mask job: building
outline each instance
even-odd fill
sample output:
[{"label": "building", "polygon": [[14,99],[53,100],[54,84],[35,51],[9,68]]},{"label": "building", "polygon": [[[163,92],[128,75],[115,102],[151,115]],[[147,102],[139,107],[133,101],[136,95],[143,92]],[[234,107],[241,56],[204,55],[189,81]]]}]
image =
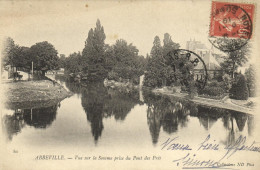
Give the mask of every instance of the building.
[{"label": "building", "polygon": [[[221,70],[220,63],[222,58],[220,54],[214,53],[213,48],[209,49],[202,43],[200,41],[190,40],[191,41],[187,41],[186,48],[186,49],[195,53],[199,55],[205,63],[208,75],[210,78],[214,78],[223,72]],[[204,67],[202,63],[200,61],[199,63],[194,69],[194,73],[196,78],[198,79],[203,76],[204,72]]]}]

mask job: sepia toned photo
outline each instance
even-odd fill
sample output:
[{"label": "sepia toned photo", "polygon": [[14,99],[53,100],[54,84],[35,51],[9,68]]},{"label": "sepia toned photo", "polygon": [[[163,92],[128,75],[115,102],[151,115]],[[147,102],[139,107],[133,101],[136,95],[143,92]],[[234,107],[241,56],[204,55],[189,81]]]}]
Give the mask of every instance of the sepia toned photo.
[{"label": "sepia toned photo", "polygon": [[259,87],[259,62],[260,34],[259,3],[255,0],[222,0],[206,1],[202,0],[166,1],[147,0],[139,1],[83,1],[79,0],[73,1],[66,0],[46,1],[37,0],[11,1],[0,1],[1,87],[1,131],[0,170],[42,170],[129,169],[147,170],[204,169],[260,170],[260,144]]}]

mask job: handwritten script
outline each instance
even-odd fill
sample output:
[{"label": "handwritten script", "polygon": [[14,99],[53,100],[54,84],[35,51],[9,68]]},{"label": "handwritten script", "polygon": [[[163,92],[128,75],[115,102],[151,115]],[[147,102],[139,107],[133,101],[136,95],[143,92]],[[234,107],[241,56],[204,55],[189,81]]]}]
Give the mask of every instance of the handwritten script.
[{"label": "handwritten script", "polygon": [[[253,152],[260,152],[260,142],[253,141],[253,142],[249,144],[250,145],[246,144],[247,140],[246,136],[240,136],[232,143],[225,146],[220,147],[222,146],[220,144],[216,142],[216,140],[211,139],[211,135],[209,134],[202,142],[198,144],[198,147],[194,148],[193,148],[188,144],[184,144],[180,142],[178,142],[179,137],[169,138],[162,143],[161,146],[161,150],[172,151],[188,151],[188,153],[184,156],[180,158],[173,160],[173,162],[177,162],[177,166],[181,162],[184,168],[185,167],[188,169],[198,169],[207,167],[210,168],[220,168],[228,165],[221,163],[222,160],[227,159],[231,157],[238,152],[244,151]],[[214,152],[222,150],[224,150],[223,155],[219,160],[207,159],[209,160],[200,160],[196,158],[197,154],[197,152],[202,152],[207,150],[209,150]]]}]

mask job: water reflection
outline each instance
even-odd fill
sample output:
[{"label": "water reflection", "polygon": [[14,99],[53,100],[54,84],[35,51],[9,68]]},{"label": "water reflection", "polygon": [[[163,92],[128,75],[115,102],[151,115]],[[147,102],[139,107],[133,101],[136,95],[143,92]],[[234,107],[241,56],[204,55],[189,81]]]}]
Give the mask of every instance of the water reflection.
[{"label": "water reflection", "polygon": [[3,118],[3,126],[9,140],[12,140],[13,136],[19,133],[25,125],[33,126],[35,128],[46,128],[52,124],[52,123],[56,118],[57,110],[57,106],[58,108],[59,104],[55,104],[55,105],[48,107],[42,108],[22,109],[15,109],[13,114],[11,115],[5,115]]},{"label": "water reflection", "polygon": [[[119,122],[123,124],[133,132],[143,130],[144,136],[148,136],[146,140],[151,144],[156,145],[160,139],[160,134],[168,136],[176,135],[180,136],[192,129],[196,129],[199,137],[203,136],[205,132],[213,134],[220,134],[222,144],[226,145],[233,144],[241,133],[247,133],[249,136],[253,134],[254,122],[254,117],[243,113],[222,109],[206,107],[199,105],[184,99],[180,99],[163,95],[157,95],[148,91],[143,91],[142,101],[140,101],[140,94],[138,90],[116,87],[113,88],[105,87],[103,83],[83,85],[79,83],[72,82],[65,80],[64,84],[70,91],[77,95],[66,100],[67,108],[62,101],[60,106],[58,102],[44,107],[35,108],[27,107],[30,109],[14,109],[11,115],[7,115],[3,116],[3,126],[9,140],[12,140],[15,135],[28,129],[23,127],[30,126],[42,130],[52,127],[52,132],[48,131],[48,133],[53,133],[57,130],[63,130],[65,123],[72,122],[74,130],[79,134],[91,134],[93,139],[90,138],[91,142],[99,143],[98,142],[104,133],[112,134],[113,127],[117,127],[121,136],[126,134],[120,123],[119,125],[114,122]],[[64,135],[72,135],[69,132],[63,131]],[[55,136],[60,134],[55,133],[54,137],[63,138],[63,136]],[[133,138],[141,135],[133,133]],[[78,103],[77,107],[75,110],[74,102]],[[79,117],[82,123],[78,126]],[[53,125],[54,120],[60,123]],[[87,127],[82,127],[81,124],[87,124]],[[76,109],[78,113],[72,115]],[[134,123],[139,124],[136,128]],[[59,111],[59,118],[56,117]],[[108,126],[112,127],[111,131]],[[125,140],[129,137],[126,135]],[[140,121],[143,124],[140,126]],[[64,81],[63,79],[58,81]],[[146,131],[148,127],[149,131]]]},{"label": "water reflection", "polygon": [[153,144],[156,144],[158,141],[160,130],[162,126],[162,129],[169,134],[171,134],[178,131],[178,124],[182,127],[186,127],[189,120],[188,117],[189,113],[190,115],[191,110],[178,101],[175,101],[169,97],[165,96],[155,95],[149,92],[145,92],[144,95],[144,101],[147,105],[148,106],[147,113],[147,121],[152,139]]},{"label": "water reflection", "polygon": [[104,83],[101,83],[97,84],[90,84],[86,87],[82,89],[82,99],[81,97],[82,107],[83,107],[85,111],[87,116],[87,120],[91,123],[91,131],[95,141],[96,143],[98,139],[101,136],[103,128],[104,128],[102,120],[103,118],[103,114],[104,104],[107,98],[108,98],[108,94],[106,89],[103,84]]},{"label": "water reflection", "polygon": [[87,120],[91,123],[91,131],[93,136],[96,143],[101,136],[104,128],[103,122],[103,118],[113,117],[117,120],[124,120],[130,111],[138,102],[138,93],[135,91],[128,91],[124,89],[113,90],[105,87],[103,83],[97,83],[93,84],[87,84],[86,87],[81,87],[81,94],[82,92],[81,102],[87,116]]},{"label": "water reflection", "polygon": [[[187,127],[190,118],[197,118],[202,126],[208,132],[212,127],[218,120],[222,120],[223,126],[228,132],[226,139],[223,143],[224,145],[234,144],[238,135],[236,135],[235,124],[240,132],[244,131],[245,126],[247,121],[247,130],[249,135],[252,135],[252,130],[254,126],[254,117],[243,113],[224,109],[207,107],[195,104],[196,103],[185,101],[187,100],[173,98],[173,97],[157,95],[153,94],[147,91],[144,95],[144,100],[148,107],[147,112],[147,119],[148,125],[152,139],[152,144],[157,144],[159,136],[161,127],[162,127],[163,131],[169,134],[178,132],[178,129]],[[223,132],[217,132],[220,133],[225,133]]]},{"label": "water reflection", "polygon": [[46,128],[51,125],[56,118],[58,104],[56,104],[56,105],[44,108],[26,109],[24,109],[24,115],[23,113],[24,120],[27,125],[32,126],[35,128]]},{"label": "water reflection", "polygon": [[23,117],[23,111],[19,109],[16,109],[13,115],[4,115],[3,120],[2,126],[3,124],[3,130],[5,130],[7,137],[10,140],[12,140],[13,136],[14,135],[18,134],[25,125]]}]

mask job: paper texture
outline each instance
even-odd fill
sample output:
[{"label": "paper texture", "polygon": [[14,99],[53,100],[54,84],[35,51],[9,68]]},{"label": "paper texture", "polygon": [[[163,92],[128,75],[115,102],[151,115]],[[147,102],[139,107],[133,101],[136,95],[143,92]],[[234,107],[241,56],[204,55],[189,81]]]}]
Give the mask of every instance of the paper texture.
[{"label": "paper texture", "polygon": [[[254,109],[237,106],[234,111],[225,110],[221,112],[218,108],[227,106],[212,101],[208,101],[217,108],[203,107],[203,101],[195,98],[193,102],[171,99],[166,95],[148,95],[144,92],[139,91],[135,94],[122,95],[109,89],[104,98],[103,92],[99,86],[93,87],[88,91],[84,93],[84,86],[67,83],[61,79],[55,80],[62,85],[73,95],[61,101],[54,108],[48,107],[44,110],[33,107],[29,108],[6,108],[5,104],[1,105],[1,169],[6,170],[18,169],[22,170],[83,169],[237,169],[245,170],[260,169],[259,101],[259,97],[253,97]],[[121,39],[133,44],[139,51],[138,55],[146,56],[151,54],[155,36],[159,37],[163,46],[165,33],[169,33],[174,43],[178,43],[186,56],[188,50],[201,56],[207,52],[215,58],[203,59],[210,75],[214,64],[220,67],[219,62],[215,56],[229,54],[223,50],[239,50],[245,45],[250,44],[250,52],[247,56],[248,60],[244,66],[237,69],[243,73],[253,63],[257,71],[255,77],[258,82],[259,71],[259,47],[260,29],[259,2],[253,0],[243,1],[205,1],[201,0],[169,1],[58,1],[0,1],[0,31],[2,52],[5,48],[4,42],[7,37],[11,37],[15,43],[21,46],[30,47],[39,42],[47,41],[53,45],[59,54],[63,54],[67,57],[74,52],[83,52],[90,28],[95,28],[98,18],[103,28],[106,36],[105,43],[111,46]],[[232,6],[226,12],[215,14],[221,20],[226,16],[236,16],[226,21],[214,21],[216,25],[213,32],[210,25],[214,20],[212,8],[213,3],[234,4],[237,8],[237,15],[232,14]],[[1,101],[8,102],[5,92],[13,86],[5,82],[2,75]],[[240,39],[244,42],[231,41],[223,44],[217,42],[230,33],[229,38]],[[232,29],[232,22],[237,19],[236,31],[220,31],[220,27],[225,30]],[[243,19],[238,19],[247,14],[248,23],[243,26]],[[250,4],[253,9],[243,10],[249,5],[244,5],[241,10],[239,4]],[[14,112],[23,113],[22,118],[14,116]],[[227,47],[227,43],[237,43],[235,47]],[[179,113],[181,109],[184,116],[178,116],[173,112]],[[196,46],[196,42],[204,44],[200,47]],[[172,114],[168,114],[167,109],[171,110]],[[51,113],[55,108],[55,116]],[[221,9],[218,5],[214,7]],[[231,24],[227,27],[229,20]],[[44,104],[39,101],[37,104]]]}]

